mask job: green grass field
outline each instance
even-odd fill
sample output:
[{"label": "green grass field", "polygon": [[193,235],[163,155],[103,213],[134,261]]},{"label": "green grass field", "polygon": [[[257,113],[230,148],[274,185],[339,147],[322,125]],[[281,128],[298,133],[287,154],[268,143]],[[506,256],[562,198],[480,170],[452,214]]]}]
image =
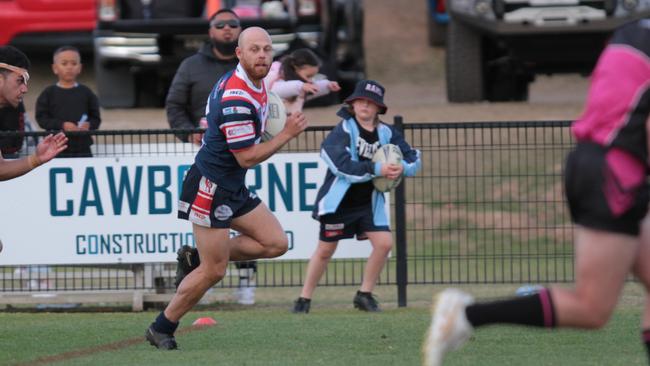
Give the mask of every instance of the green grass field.
[{"label": "green grass field", "polygon": [[[144,330],[156,315],[155,311],[140,313],[16,313],[6,312],[0,313],[2,336],[0,340],[0,365],[28,364],[87,365],[383,365],[420,365],[420,346],[429,323],[430,294],[441,288],[430,286],[413,286],[409,288],[409,308],[397,308],[393,286],[382,286],[378,292],[385,311],[377,314],[362,313],[353,309],[349,301],[355,288],[344,287],[318,289],[311,314],[297,315],[289,313],[291,299],[297,295],[298,289],[258,290],[258,306],[241,307],[230,304],[221,304],[189,314],[182,322],[181,328],[187,327],[196,318],[206,316],[216,318],[218,325],[182,333],[177,336],[181,351],[159,351],[145,343],[143,337]],[[629,285],[609,326],[597,332],[583,332],[572,330],[545,330],[498,326],[479,329],[472,340],[461,350],[449,356],[448,365],[646,365],[647,357],[640,343],[638,325],[643,299],[640,289],[635,285]],[[480,298],[492,298],[512,293],[514,286],[474,286],[465,288]]]}]

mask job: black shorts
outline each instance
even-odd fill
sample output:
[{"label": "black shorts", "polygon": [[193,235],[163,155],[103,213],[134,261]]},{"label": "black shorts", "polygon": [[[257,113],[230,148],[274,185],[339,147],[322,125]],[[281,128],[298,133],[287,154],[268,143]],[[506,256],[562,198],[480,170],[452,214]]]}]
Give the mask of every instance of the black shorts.
[{"label": "black shorts", "polygon": [[638,236],[640,232],[640,224],[647,212],[649,198],[648,185],[644,179],[637,186],[624,188],[613,174],[606,161],[607,148],[591,143],[581,143],[567,156],[565,175],[565,190],[572,220],[576,224],[594,229],[610,232]]},{"label": "black shorts", "polygon": [[373,216],[371,207],[369,205],[366,207],[346,209],[342,212],[338,212],[331,214],[324,215],[319,217],[320,225],[320,231],[319,240],[327,242],[336,242],[342,239],[353,238],[356,234],[357,240],[363,240],[367,239],[366,232],[370,232],[385,231],[390,232],[389,226],[375,226],[373,222]]},{"label": "black shorts", "polygon": [[202,176],[195,164],[188,170],[184,179],[178,207],[178,218],[188,220],[198,225],[215,228],[230,228],[232,219],[243,215],[251,211],[262,202],[255,194],[249,192],[247,188],[243,185],[237,192],[232,192],[219,187],[207,178]]}]

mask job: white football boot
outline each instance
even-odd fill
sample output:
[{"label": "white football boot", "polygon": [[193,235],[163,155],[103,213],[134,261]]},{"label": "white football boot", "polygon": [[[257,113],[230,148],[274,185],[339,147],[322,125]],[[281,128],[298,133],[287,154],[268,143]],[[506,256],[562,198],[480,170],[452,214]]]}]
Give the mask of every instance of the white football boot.
[{"label": "white football boot", "polygon": [[437,299],[432,306],[432,321],[426,338],[422,346],[423,360],[423,366],[440,366],[447,352],[460,348],[471,336],[473,329],[466,316],[465,311],[466,307],[474,302],[473,297],[465,292],[455,289],[446,289],[437,295]]}]

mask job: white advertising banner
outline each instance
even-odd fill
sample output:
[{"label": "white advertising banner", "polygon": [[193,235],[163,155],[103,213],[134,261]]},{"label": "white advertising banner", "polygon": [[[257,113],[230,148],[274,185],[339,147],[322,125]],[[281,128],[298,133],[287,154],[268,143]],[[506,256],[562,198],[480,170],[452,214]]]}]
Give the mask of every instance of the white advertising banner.
[{"label": "white advertising banner", "polygon": [[[184,174],[193,161],[194,155],[179,156],[161,156],[102,158],[56,159],[22,177],[0,183],[0,238],[4,247],[0,254],[0,265],[59,264],[91,264],[168,262],[175,261],[177,248],[185,244],[194,245],[191,223],[177,219],[177,201]],[[317,192],[327,168],[317,153],[297,153],[293,154],[278,154],[248,172],[246,183],[276,215],[289,236],[289,251],[279,259],[308,259],[312,254],[318,241],[319,223],[310,217]],[[360,258],[369,256],[371,247],[368,241],[345,240],[340,243],[335,258]]]}]

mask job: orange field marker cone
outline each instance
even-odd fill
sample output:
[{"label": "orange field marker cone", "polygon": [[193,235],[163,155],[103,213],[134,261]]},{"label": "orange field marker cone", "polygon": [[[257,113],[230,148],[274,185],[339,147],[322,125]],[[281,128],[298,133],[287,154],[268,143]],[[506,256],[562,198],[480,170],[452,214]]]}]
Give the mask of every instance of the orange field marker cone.
[{"label": "orange field marker cone", "polygon": [[212,326],[217,324],[216,320],[210,317],[202,317],[197,319],[191,324],[194,326]]}]

